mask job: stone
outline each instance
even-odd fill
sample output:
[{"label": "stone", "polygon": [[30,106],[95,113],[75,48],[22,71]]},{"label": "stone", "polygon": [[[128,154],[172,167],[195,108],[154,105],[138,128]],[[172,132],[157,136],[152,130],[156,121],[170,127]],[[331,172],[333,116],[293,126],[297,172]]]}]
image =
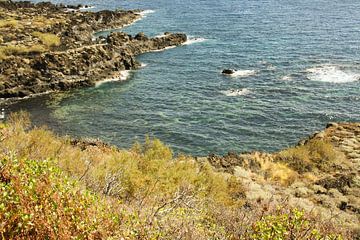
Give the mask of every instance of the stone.
[{"label": "stone", "polygon": [[224,69],[222,72],[222,74],[225,74],[230,75],[235,73],[235,70],[233,69]]}]

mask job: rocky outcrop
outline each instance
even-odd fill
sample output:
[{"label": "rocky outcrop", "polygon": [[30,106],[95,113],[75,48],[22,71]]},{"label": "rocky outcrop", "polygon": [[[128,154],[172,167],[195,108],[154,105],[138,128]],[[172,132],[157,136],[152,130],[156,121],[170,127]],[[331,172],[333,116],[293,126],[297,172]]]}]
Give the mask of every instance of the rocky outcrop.
[{"label": "rocky outcrop", "polygon": [[[286,149],[278,153],[264,153],[256,152],[236,154],[238,153],[230,153],[224,156],[211,155],[201,160],[206,161],[220,171],[229,173],[239,178],[246,189],[246,198],[250,207],[253,202],[263,202],[274,206],[287,204],[294,207],[298,207],[321,216],[323,220],[334,219],[343,226],[360,231],[360,132],[360,123],[329,123],[325,129],[312,135],[308,138],[300,141],[297,147]],[[297,159],[299,165],[309,165],[310,160],[304,151],[317,151],[311,156],[315,158],[314,167],[301,172],[285,159],[278,156],[282,153],[293,154]]]},{"label": "rocky outcrop", "polygon": [[31,24],[25,28],[17,26],[18,22],[12,23],[17,27],[12,33],[8,27],[0,28],[0,33],[4,33],[0,43],[0,56],[3,49],[11,48],[15,45],[27,49],[37,45],[43,48],[38,39],[34,37],[34,31],[55,35],[61,39],[61,44],[51,47],[45,51],[25,51],[21,52],[17,51],[13,54],[0,60],[0,98],[9,99],[9,98],[30,96],[36,94],[54,91],[61,91],[79,87],[92,86],[98,81],[117,76],[124,70],[136,69],[139,65],[135,58],[138,54],[180,45],[187,40],[186,34],[177,33],[173,34],[169,33],[159,38],[149,38],[143,33],[132,36],[122,32],[113,32],[108,36],[94,39],[93,33],[103,29],[119,28],[132,22],[141,17],[138,11],[111,11],[89,12],[67,12],[65,5],[54,5],[50,3],[35,4],[28,2],[0,2],[0,9],[7,14],[17,14],[22,23],[40,21],[34,29]]},{"label": "rocky outcrop", "polygon": [[230,75],[235,73],[235,70],[233,69],[224,69],[222,72],[222,74]]}]

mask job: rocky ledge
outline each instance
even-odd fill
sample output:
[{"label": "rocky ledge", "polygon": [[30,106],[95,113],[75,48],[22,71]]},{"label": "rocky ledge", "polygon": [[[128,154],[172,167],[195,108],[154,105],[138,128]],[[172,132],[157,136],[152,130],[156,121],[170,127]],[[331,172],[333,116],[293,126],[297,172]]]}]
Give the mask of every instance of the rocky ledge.
[{"label": "rocky ledge", "polygon": [[360,123],[329,123],[323,131],[317,132],[308,138],[300,141],[297,146],[274,153],[253,152],[249,153],[229,153],[224,156],[211,155],[201,160],[208,161],[217,169],[236,176],[241,179],[246,189],[246,198],[248,202],[248,207],[255,207],[254,202],[263,202],[270,205],[286,204],[304,209],[319,215],[324,221],[334,219],[341,225],[354,229],[360,233],[360,127]]},{"label": "rocky ledge", "polygon": [[42,93],[86,86],[93,86],[96,82],[111,78],[119,78],[123,70],[136,69],[140,64],[136,61],[135,56],[142,53],[163,49],[174,46],[179,46],[187,40],[186,35],[181,33],[167,33],[158,38],[149,38],[143,33],[132,36],[122,32],[114,32],[105,37],[94,37],[94,33],[102,30],[120,28],[141,18],[141,12],[137,10],[133,11],[109,11],[91,12],[69,11],[67,6],[48,3],[35,4],[28,2],[22,2],[0,1],[0,98],[7,99],[17,97],[24,97]]}]

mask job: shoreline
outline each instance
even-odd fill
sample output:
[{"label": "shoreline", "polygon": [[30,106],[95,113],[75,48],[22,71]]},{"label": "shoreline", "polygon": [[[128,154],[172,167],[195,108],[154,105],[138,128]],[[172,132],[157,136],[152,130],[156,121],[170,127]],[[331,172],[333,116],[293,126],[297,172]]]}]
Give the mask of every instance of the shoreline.
[{"label": "shoreline", "polygon": [[[10,47],[13,42],[0,41],[0,92],[1,104],[8,104],[25,98],[56,92],[69,90],[73,88],[90,87],[121,73],[122,71],[139,69],[140,64],[136,59],[137,55],[148,52],[163,50],[181,45],[187,41],[187,35],[180,33],[167,33],[161,38],[149,38],[143,33],[132,36],[120,31],[112,32],[108,35],[96,37],[96,33],[114,30],[119,30],[144,18],[148,10],[108,11],[90,12],[82,11],[69,13],[64,10],[66,6],[49,3],[41,3],[37,4],[18,2],[0,2],[0,10],[8,15],[17,14],[21,21],[33,21],[34,12],[41,16],[50,15],[54,18],[52,23],[38,35],[48,36],[54,39],[58,39],[57,45],[46,46],[41,38],[33,35],[32,29],[24,29],[19,26],[19,31],[26,35],[28,42],[22,43],[31,47],[38,46],[47,50],[34,53],[15,53],[1,58],[1,53]],[[9,28],[1,27],[0,32],[8,34]],[[15,42],[20,42],[14,34]]]}]

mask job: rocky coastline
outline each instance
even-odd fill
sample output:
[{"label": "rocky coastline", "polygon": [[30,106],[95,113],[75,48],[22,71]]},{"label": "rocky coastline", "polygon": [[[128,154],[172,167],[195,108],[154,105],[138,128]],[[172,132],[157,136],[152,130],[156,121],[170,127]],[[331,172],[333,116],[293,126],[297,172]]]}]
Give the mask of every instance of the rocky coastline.
[{"label": "rocky coastline", "polygon": [[324,221],[334,219],[342,226],[356,230],[360,234],[359,222],[360,216],[360,123],[345,123],[329,123],[324,130],[315,133],[307,138],[300,141],[297,146],[288,148],[276,153],[253,152],[249,153],[236,153],[230,152],[224,156],[211,155],[197,160],[202,161],[208,161],[212,166],[220,171],[236,176],[242,181],[246,190],[246,198],[250,209],[260,202],[272,205],[286,204],[306,210],[320,216]]},{"label": "rocky coastline", "polygon": [[[165,33],[163,37],[149,38],[143,33],[132,36],[122,32],[112,32],[106,37],[94,38],[94,33],[106,29],[118,29],[134,22],[142,17],[140,10],[128,11],[123,10],[94,12],[80,11],[68,11],[69,7],[61,4],[57,5],[50,3],[40,3],[0,1],[0,98],[5,99],[21,98],[56,91],[62,91],[80,87],[94,86],[97,82],[111,78],[119,78],[123,70],[137,69],[140,65],[134,56],[147,52],[159,50],[183,44],[187,39],[187,35],[180,33]],[[82,6],[75,6],[70,9],[78,9]]]}]

